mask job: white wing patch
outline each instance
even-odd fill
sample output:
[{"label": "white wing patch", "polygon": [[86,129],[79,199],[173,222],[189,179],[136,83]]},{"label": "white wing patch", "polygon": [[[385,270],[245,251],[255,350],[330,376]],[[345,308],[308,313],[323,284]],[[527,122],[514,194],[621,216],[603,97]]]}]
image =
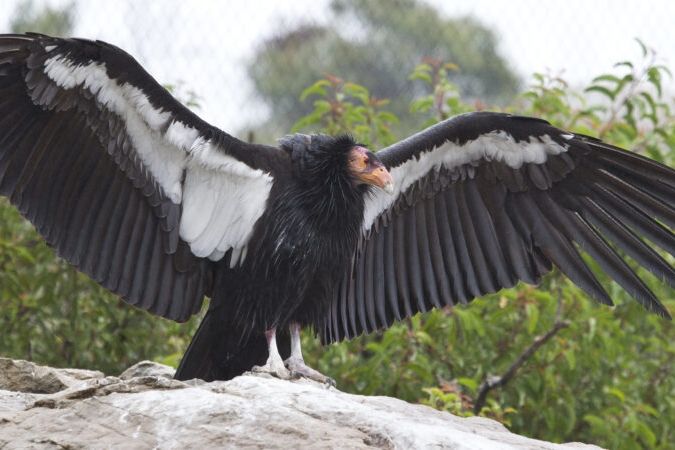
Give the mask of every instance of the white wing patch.
[{"label": "white wing patch", "polygon": [[209,167],[205,167],[194,161],[190,161],[184,182],[183,211],[180,226],[180,235],[190,246],[194,254],[200,257],[209,257],[214,260],[219,260],[230,248],[234,249],[231,264],[234,264],[235,256],[242,253],[242,243],[247,243],[254,224],[262,214],[271,188],[271,177],[245,178],[229,173],[225,174]]},{"label": "white wing patch", "polygon": [[438,170],[442,167],[450,169],[483,159],[501,161],[516,170],[526,163],[544,163],[549,155],[559,154],[567,151],[567,147],[561,145],[554,141],[547,135],[536,137],[531,137],[528,142],[521,141],[517,143],[511,135],[504,131],[493,131],[461,145],[448,141],[440,146],[420,154],[417,158],[413,157],[399,165],[390,169],[394,184],[394,190],[392,194],[388,194],[380,190],[374,191],[370,197],[366,199],[363,227],[364,232],[369,231],[378,216],[390,207],[401,194],[413,184],[432,170]]},{"label": "white wing patch", "polygon": [[182,194],[180,184],[187,155],[171,145],[158,132],[171,118],[170,113],[160,111],[152,107],[147,98],[137,87],[126,84],[120,85],[108,77],[104,65],[100,63],[91,63],[87,65],[75,65],[65,57],[52,57],[45,62],[45,74],[59,86],[69,90],[80,85],[95,95],[99,103],[108,108],[123,119],[133,146],[144,165],[152,174],[164,191],[174,203],[180,203]]},{"label": "white wing patch", "polygon": [[123,119],[132,144],[139,158],[172,202],[183,205],[179,234],[189,244],[192,251],[197,257],[208,257],[215,261],[220,260],[229,249],[233,249],[230,266],[242,263],[246,255],[246,245],[256,222],[263,213],[274,180],[269,174],[249,166],[224,152],[216,145],[199,134],[198,130],[173,118],[170,112],[155,108],[141,89],[127,83],[120,83],[108,77],[104,64],[96,63],[77,65],[64,56],[55,56],[45,61],[45,74],[59,86],[65,89],[79,87],[89,90],[99,102]]}]

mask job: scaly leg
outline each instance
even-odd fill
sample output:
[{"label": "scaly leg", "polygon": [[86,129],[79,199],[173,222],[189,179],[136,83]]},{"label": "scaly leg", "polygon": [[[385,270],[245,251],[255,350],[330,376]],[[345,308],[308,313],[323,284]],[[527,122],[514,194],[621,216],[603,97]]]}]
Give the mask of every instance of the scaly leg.
[{"label": "scaly leg", "polygon": [[276,327],[264,332],[267,339],[269,356],[264,366],[254,366],[251,370],[258,373],[267,373],[282,379],[291,379],[291,374],[285,366],[283,361],[279,353],[276,342]]},{"label": "scaly leg", "polygon": [[335,386],[335,381],[331,378],[324,375],[306,365],[303,358],[301,349],[300,324],[294,322],[289,325],[291,340],[291,356],[284,362],[290,373],[293,378],[302,377],[306,378],[325,384],[332,386]]}]

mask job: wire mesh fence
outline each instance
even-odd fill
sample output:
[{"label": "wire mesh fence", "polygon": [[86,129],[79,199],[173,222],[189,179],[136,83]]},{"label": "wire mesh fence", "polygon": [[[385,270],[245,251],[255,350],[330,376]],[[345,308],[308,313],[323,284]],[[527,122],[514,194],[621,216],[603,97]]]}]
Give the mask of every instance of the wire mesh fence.
[{"label": "wire mesh fence", "polygon": [[379,95],[389,97],[403,96],[415,87],[406,78],[418,60],[430,56],[451,60],[459,65],[465,78],[459,82],[464,94],[492,102],[515,93],[534,71],[560,71],[571,83],[587,83],[591,77],[611,68],[613,62],[637,56],[639,48],[632,39],[637,36],[656,49],[669,67],[675,60],[675,43],[672,26],[675,15],[675,2],[665,0],[646,3],[634,0],[543,2],[532,0],[495,1],[391,0],[296,0],[288,3],[271,0],[228,1],[182,0],[145,1],[23,0],[2,0],[1,32],[31,29],[104,40],[127,50],[159,81],[173,86],[181,100],[196,95],[197,111],[203,118],[235,134],[245,136],[251,129],[272,128],[278,134],[302,114],[303,105],[296,100],[302,87],[328,72],[365,84]]}]

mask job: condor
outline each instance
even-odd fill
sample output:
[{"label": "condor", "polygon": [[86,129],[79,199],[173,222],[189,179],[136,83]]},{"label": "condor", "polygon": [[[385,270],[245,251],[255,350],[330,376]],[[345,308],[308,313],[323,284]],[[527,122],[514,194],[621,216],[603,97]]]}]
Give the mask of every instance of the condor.
[{"label": "condor", "polygon": [[456,116],[373,154],[348,136],[294,135],[281,139],[277,147],[245,143],[207,123],[180,104],[127,53],[104,42],[31,35],[0,35],[0,190],[39,231],[60,256],[129,303],[169,319],[184,321],[199,311],[205,296],[211,297],[209,309],[178,370],[176,378],[228,379],[254,367],[284,378],[295,375],[330,381],[303,363],[299,335],[301,327],[311,326],[327,344],[389,327],[393,322],[434,308],[460,303],[523,281],[534,284],[555,266],[595,299],[610,306],[613,302],[579,255],[580,248],[648,310],[668,318],[670,314],[618,253],[617,249],[671,285],[675,284],[675,271],[651,245],[675,255],[675,170],[589,137],[564,132],[539,119],[485,112]]}]

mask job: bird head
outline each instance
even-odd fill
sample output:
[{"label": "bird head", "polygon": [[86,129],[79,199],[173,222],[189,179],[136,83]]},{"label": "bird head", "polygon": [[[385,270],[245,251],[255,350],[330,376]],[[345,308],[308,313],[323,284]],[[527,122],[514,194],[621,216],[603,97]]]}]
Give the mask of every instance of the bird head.
[{"label": "bird head", "polygon": [[376,186],[382,189],[387,193],[392,194],[394,189],[392,176],[378,157],[363,146],[356,145],[351,147],[348,153],[348,165],[351,173],[358,183]]},{"label": "bird head", "polygon": [[284,137],[279,142],[282,148],[288,151],[294,164],[302,174],[307,176],[318,175],[325,175],[333,171],[346,173],[354,185],[366,185],[375,186],[390,194],[394,191],[392,176],[376,154],[354,141],[350,136],[344,135],[335,137],[321,134],[312,135],[297,134]]}]

